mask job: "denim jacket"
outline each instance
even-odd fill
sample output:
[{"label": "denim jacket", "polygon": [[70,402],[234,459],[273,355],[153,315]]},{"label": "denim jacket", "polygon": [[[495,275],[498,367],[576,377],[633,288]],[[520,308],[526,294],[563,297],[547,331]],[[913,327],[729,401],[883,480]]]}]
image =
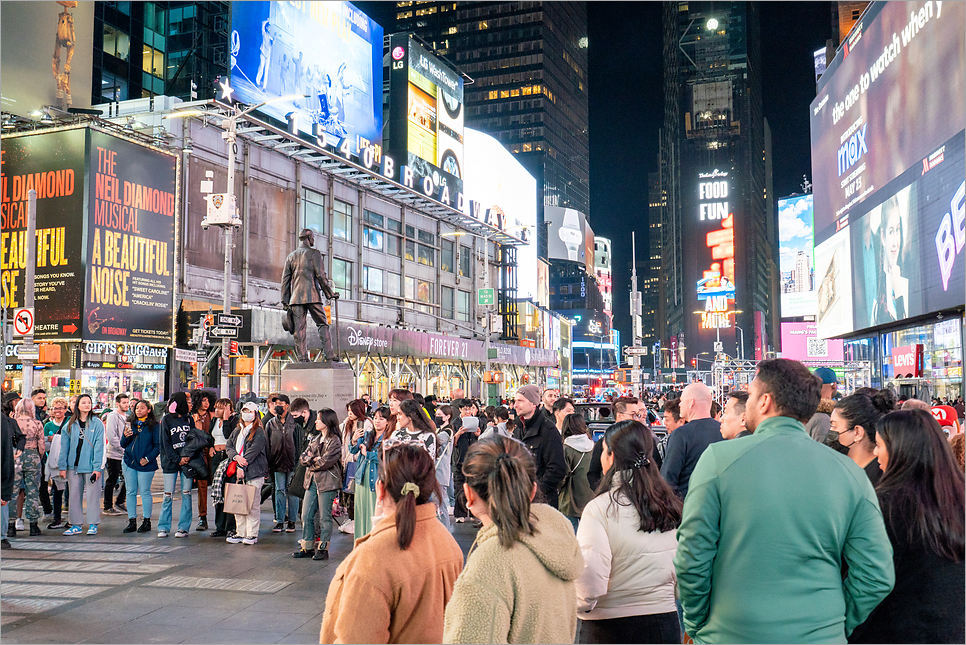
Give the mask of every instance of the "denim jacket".
[{"label": "denim jacket", "polygon": [[[371,492],[375,492],[375,483],[378,476],[378,472],[380,460],[380,451],[382,447],[382,438],[374,443],[372,448],[367,450],[364,456],[359,457],[355,473],[355,477],[357,486],[363,485],[364,481],[364,474],[368,471],[368,485]],[[355,454],[361,454],[361,445],[366,442],[371,433],[367,432],[350,448],[350,453]]]}]

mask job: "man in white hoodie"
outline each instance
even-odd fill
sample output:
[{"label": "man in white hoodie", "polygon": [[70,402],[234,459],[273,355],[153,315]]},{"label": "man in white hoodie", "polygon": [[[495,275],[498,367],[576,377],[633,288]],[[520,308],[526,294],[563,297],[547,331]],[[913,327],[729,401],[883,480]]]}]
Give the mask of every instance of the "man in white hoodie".
[{"label": "man in white hoodie", "polygon": [[121,440],[124,430],[129,424],[127,417],[130,405],[130,400],[128,394],[122,393],[115,396],[115,409],[107,416],[105,427],[107,476],[104,481],[104,515],[122,515],[127,513],[125,502],[126,496],[126,489],[123,479],[117,495],[115,504],[114,490],[122,471],[122,462],[125,450],[121,447]]}]

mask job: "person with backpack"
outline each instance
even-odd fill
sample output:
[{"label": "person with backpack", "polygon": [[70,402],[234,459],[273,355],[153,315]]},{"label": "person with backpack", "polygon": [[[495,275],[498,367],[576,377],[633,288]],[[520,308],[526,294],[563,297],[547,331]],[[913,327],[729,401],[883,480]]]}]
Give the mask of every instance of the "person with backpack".
[{"label": "person with backpack", "polygon": [[190,459],[182,454],[188,435],[194,425],[190,412],[188,398],[186,392],[179,392],[172,395],[169,401],[167,411],[160,422],[161,464],[164,482],[162,504],[159,521],[158,538],[167,537],[171,529],[173,497],[176,486],[180,478],[181,507],[176,538],[188,537],[192,519],[191,479],[182,473],[182,468]]},{"label": "person with backpack", "polygon": [[594,496],[588,478],[594,447],[594,441],[582,415],[575,413],[566,416],[563,421],[562,432],[567,473],[561,486],[559,496],[559,509],[572,523],[576,532],[583,508]]}]

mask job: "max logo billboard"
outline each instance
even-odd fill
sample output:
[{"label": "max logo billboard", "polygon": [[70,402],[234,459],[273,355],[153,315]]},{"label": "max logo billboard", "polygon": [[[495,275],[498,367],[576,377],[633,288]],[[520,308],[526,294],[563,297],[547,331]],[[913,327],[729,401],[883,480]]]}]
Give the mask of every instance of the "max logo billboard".
[{"label": "max logo billboard", "polygon": [[838,175],[840,176],[847,171],[861,159],[863,155],[868,153],[868,149],[866,141],[866,131],[868,124],[866,123],[861,128],[856,130],[842,145],[838,150],[837,156],[838,162]]}]

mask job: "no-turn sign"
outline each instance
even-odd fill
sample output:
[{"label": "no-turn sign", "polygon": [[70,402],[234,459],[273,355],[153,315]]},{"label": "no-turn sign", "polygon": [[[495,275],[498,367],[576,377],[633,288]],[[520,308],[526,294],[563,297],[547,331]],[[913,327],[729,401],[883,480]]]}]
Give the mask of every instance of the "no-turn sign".
[{"label": "no-turn sign", "polygon": [[24,336],[33,334],[35,317],[34,316],[34,308],[30,307],[25,307],[14,310],[14,335],[19,336]]}]

